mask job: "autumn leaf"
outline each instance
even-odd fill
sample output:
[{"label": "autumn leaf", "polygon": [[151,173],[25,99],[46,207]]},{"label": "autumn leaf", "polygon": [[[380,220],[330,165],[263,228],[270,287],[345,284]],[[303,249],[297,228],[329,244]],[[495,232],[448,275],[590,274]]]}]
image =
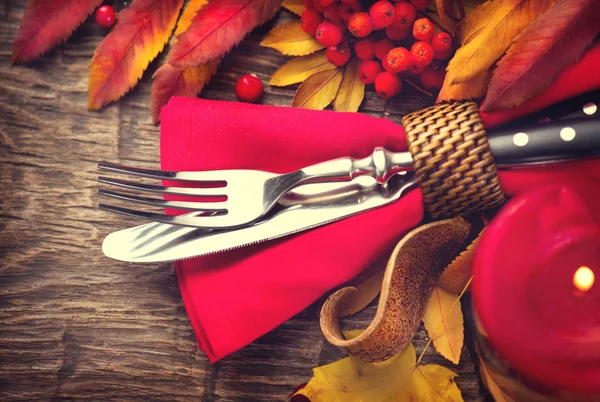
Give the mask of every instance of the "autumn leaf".
[{"label": "autumn leaf", "polygon": [[483,230],[467,247],[460,255],[456,257],[448,267],[444,271],[440,277],[437,286],[451,293],[457,294],[461,292],[472,276],[472,265],[476,249],[483,233]]},{"label": "autumn leaf", "polygon": [[441,23],[444,28],[453,33],[461,17],[455,7],[454,0],[435,0],[436,9]]},{"label": "autumn leaf", "polygon": [[436,350],[443,356],[455,364],[459,362],[464,340],[464,325],[463,314],[459,304],[455,306],[457,298],[457,294],[450,293],[442,289],[438,285],[435,289],[426,307],[423,322]]},{"label": "autumn leaf", "polygon": [[373,301],[381,291],[385,270],[382,268],[373,273],[373,274],[355,286],[356,292],[345,299],[340,308],[340,317],[342,317],[355,314],[363,309]]},{"label": "autumn leaf", "polygon": [[306,8],[302,0],[283,0],[282,4],[282,8],[283,7],[295,14],[299,16],[306,10]]},{"label": "autumn leaf", "polygon": [[270,85],[275,86],[285,86],[297,83],[303,81],[312,75],[319,72],[336,69],[336,66],[328,62],[326,51],[322,51],[306,56],[294,58],[283,65],[274,73],[269,82]]},{"label": "autumn leaf", "polygon": [[[150,106],[153,121],[156,125],[160,120],[160,110],[169,100],[173,96],[187,96],[192,97],[197,95],[209,81],[212,76],[216,73],[220,60],[216,60],[205,65],[183,69],[176,68],[167,63],[162,66],[154,73],[153,78]],[[191,24],[192,20],[199,10],[208,3],[208,0],[191,0],[184,10],[177,24],[174,35],[178,35],[185,31]]]},{"label": "autumn leaf", "polygon": [[12,64],[26,63],[37,58],[59,43],[66,40],[72,33],[94,10],[97,6],[101,4],[103,0],[30,0],[25,10],[17,36],[13,44]]},{"label": "autumn leaf", "polygon": [[365,91],[365,85],[359,78],[358,74],[359,62],[359,58],[352,58],[345,66],[343,77],[337,94],[334,101],[334,110],[340,112],[357,112],[363,100]]},{"label": "autumn leaf", "polygon": [[304,388],[300,389],[295,395],[303,395],[312,402],[362,402],[366,401],[389,402],[456,402],[463,401],[460,391],[454,381],[457,374],[446,368],[435,364],[423,365],[416,365],[416,352],[411,343],[406,349],[385,362],[379,363],[367,363],[351,356],[330,364],[313,369],[313,377]]},{"label": "autumn leaf", "polygon": [[494,70],[485,101],[482,106],[482,110],[486,111],[517,106],[539,94],[551,84],[561,71],[576,61],[600,32],[600,2],[596,0],[557,0],[556,4],[525,29],[518,37]]},{"label": "autumn leaf", "polygon": [[514,400],[504,393],[497,383],[493,378],[487,366],[481,358],[479,361],[480,370],[482,381],[486,387],[489,393],[493,398],[494,402],[515,402]]},{"label": "autumn leaf", "polygon": [[197,13],[188,29],[177,37],[177,41],[169,53],[168,58],[168,63],[179,68],[193,67],[209,63],[223,56],[244,38],[251,30],[272,18],[281,5],[281,0],[219,0],[210,2]]},{"label": "autumn leaf", "polygon": [[205,85],[209,82],[211,77],[217,72],[220,61],[219,59],[208,64],[181,70],[168,64],[163,65],[157,70],[153,76],[153,80],[150,106],[154,124],[160,122],[160,110],[169,100],[173,96],[181,96],[194,97],[201,92]]},{"label": "autumn leaf", "polygon": [[465,19],[480,18],[476,23],[472,23],[471,28],[476,34],[466,33],[466,44],[459,48],[448,65],[447,74],[450,84],[464,83],[483,72],[490,69],[493,65],[507,50],[516,36],[536,18],[553,4],[554,0],[497,0],[488,5],[482,5],[488,11],[484,13],[473,13]]},{"label": "autumn leaf", "polygon": [[343,288],[333,293],[324,304],[321,310],[320,320],[321,330],[328,341],[337,346],[346,348],[352,355],[365,361],[373,362],[386,360],[398,353],[409,345],[421,322],[425,308],[435,287],[440,274],[458,252],[470,233],[471,226],[464,218],[457,217],[423,225],[411,231],[397,244],[388,261],[381,287],[381,293],[375,317],[361,335],[353,339],[345,339],[340,331],[339,322],[340,311],[346,300],[357,292],[353,287]]},{"label": "autumn leaf", "polygon": [[97,48],[90,64],[88,91],[88,106],[90,110],[98,109],[110,102],[118,99],[130,90],[138,82],[147,66],[159,53],[168,41],[175,26],[183,0],[135,0],[131,5],[119,13],[117,22],[111,31]]},{"label": "autumn leaf", "polygon": [[298,89],[293,99],[292,106],[317,110],[321,110],[325,108],[332,102],[336,95],[342,79],[342,71],[339,69],[334,69],[317,73],[311,76],[302,83]]},{"label": "autumn leaf", "polygon": [[449,75],[447,73],[442,87],[438,95],[436,103],[439,103],[445,101],[452,101],[469,100],[481,98],[485,96],[491,76],[491,71],[487,70],[464,82],[465,83],[451,84]]},{"label": "autumn leaf", "polygon": [[286,55],[293,56],[302,56],[311,54],[325,47],[318,42],[313,36],[303,31],[299,21],[295,20],[280,25],[271,30],[267,36],[259,43],[263,46],[273,48]]}]

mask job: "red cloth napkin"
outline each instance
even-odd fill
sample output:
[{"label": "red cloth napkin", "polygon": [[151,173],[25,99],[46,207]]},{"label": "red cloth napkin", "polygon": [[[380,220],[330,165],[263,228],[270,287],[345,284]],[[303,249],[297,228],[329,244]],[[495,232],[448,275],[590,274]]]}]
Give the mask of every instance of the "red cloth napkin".
[{"label": "red cloth napkin", "polygon": [[[396,203],[322,227],[277,240],[217,254],[175,263],[182,296],[200,347],[213,363],[248,344],[307,307],[327,292],[352,278],[391,249],[402,236],[422,220],[423,212],[421,193],[417,189]],[[370,117],[366,115],[246,104],[175,97],[163,109],[161,115],[161,167],[170,170],[202,170],[244,168],[283,172],[294,170],[318,162],[344,156],[365,157],[378,145],[393,151],[406,150],[403,128],[389,120]],[[554,96],[542,95],[520,108],[506,112],[483,114],[486,126],[496,125],[543,108],[551,101],[569,98],[600,87],[600,75],[596,74],[600,59],[600,46],[596,46],[578,63],[565,72],[547,92]],[[519,172],[502,173],[501,180],[505,193],[512,195],[539,184],[548,183],[577,174],[595,174],[600,180],[600,161],[574,163],[553,168],[537,168]],[[588,77],[587,85],[579,85],[582,77]]]}]

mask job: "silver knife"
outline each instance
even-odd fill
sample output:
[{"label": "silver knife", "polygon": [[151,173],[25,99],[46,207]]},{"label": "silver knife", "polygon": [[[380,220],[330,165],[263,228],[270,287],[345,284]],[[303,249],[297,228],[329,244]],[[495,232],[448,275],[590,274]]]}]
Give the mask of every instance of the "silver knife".
[{"label": "silver knife", "polygon": [[[151,223],[111,233],[105,239],[102,246],[105,256],[121,261],[141,263],[168,262],[210,254],[275,239],[337,221],[371,209],[378,208],[396,201],[416,185],[416,178],[411,174],[401,176],[397,175],[391,178],[386,185],[379,185],[374,177],[364,176],[358,177],[352,184],[361,186],[365,191],[355,191],[343,197],[323,198],[324,201],[281,206],[264,219],[252,225],[234,230],[221,230],[185,227],[159,223]],[[189,215],[200,214],[200,212],[193,212]],[[316,184],[309,186],[320,186]]]}]

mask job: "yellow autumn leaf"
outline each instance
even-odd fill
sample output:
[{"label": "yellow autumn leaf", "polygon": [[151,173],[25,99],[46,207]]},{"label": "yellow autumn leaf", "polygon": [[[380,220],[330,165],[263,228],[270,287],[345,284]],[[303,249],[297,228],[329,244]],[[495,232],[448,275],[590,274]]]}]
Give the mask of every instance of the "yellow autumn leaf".
[{"label": "yellow autumn leaf", "polygon": [[317,110],[323,110],[332,102],[336,95],[342,79],[342,71],[339,69],[334,69],[317,73],[311,76],[302,83],[295,94],[293,101],[292,106]]},{"label": "yellow autumn leaf", "polygon": [[459,303],[455,303],[459,295],[450,293],[438,287],[436,287],[426,307],[423,319],[424,324],[429,336],[432,340],[435,348],[440,354],[455,364],[459,362],[464,340],[464,323],[462,311]]},{"label": "yellow autumn leaf", "polygon": [[[340,307],[340,311],[339,316],[342,317],[355,314],[363,309],[373,301],[381,291],[383,280],[385,273],[385,267],[383,267],[355,286],[357,291],[347,298]],[[347,336],[346,339],[350,339]]]},{"label": "yellow autumn leaf", "polygon": [[324,48],[313,36],[303,31],[299,20],[295,20],[278,26],[271,30],[267,36],[260,42],[261,46],[268,47],[278,50],[285,55],[296,56],[306,56]]},{"label": "yellow autumn leaf", "polygon": [[277,86],[285,86],[301,82],[316,73],[323,71],[336,69],[336,66],[328,62],[327,58],[326,51],[321,51],[310,55],[294,58],[282,66],[274,73],[269,82],[270,85]]},{"label": "yellow autumn leaf", "polygon": [[436,102],[439,103],[445,101],[451,101],[470,100],[479,98],[483,98],[486,93],[492,75],[490,70],[486,70],[465,82],[457,84],[451,84],[449,74],[446,75],[443,85],[440,91]]},{"label": "yellow autumn leaf", "polygon": [[299,16],[303,13],[306,9],[302,0],[283,0],[282,5],[285,8],[295,14]]},{"label": "yellow autumn leaf", "polygon": [[460,47],[448,65],[448,77],[450,84],[464,83],[481,73],[490,69],[493,65],[508,49],[517,35],[538,16],[553,4],[555,0],[496,0],[490,4],[486,3],[482,6],[487,12],[474,12],[466,18],[465,24],[470,30],[461,34],[466,44]]},{"label": "yellow autumn leaf", "polygon": [[443,272],[438,281],[437,285],[448,292],[456,294],[460,293],[472,276],[472,267],[475,251],[482,235],[483,230],[467,247],[460,255],[455,258],[452,262]]},{"label": "yellow autumn leaf", "polygon": [[298,391],[296,395],[303,395],[313,402],[426,402],[456,402],[463,401],[460,391],[454,381],[457,374],[450,370],[439,365],[416,365],[416,351],[411,343],[407,348],[387,361],[379,363],[367,363],[351,356],[330,364],[313,369],[314,376],[305,387]]},{"label": "yellow autumn leaf", "polygon": [[364,98],[365,88],[365,84],[360,80],[358,75],[359,63],[359,59],[354,56],[347,64],[344,70],[342,81],[334,101],[334,110],[341,112],[357,112]]}]

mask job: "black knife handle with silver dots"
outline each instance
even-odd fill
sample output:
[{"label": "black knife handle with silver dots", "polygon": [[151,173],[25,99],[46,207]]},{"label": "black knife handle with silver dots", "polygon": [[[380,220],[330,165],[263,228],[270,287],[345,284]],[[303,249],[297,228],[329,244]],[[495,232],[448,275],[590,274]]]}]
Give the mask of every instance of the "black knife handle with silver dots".
[{"label": "black knife handle with silver dots", "polygon": [[488,142],[496,164],[499,168],[558,162],[591,157],[600,157],[600,91],[596,91],[559,104],[538,113],[544,119],[534,116],[529,116],[513,124],[488,131]]}]

